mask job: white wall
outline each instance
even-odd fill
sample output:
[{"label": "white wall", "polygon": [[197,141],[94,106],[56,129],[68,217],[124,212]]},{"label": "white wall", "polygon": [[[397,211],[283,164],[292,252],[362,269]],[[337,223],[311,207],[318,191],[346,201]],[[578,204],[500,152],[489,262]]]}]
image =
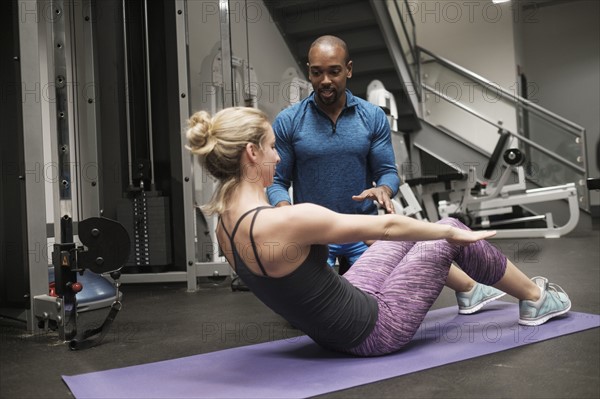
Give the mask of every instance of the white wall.
[{"label": "white wall", "polygon": [[[509,4],[493,4],[490,0],[482,1],[442,1],[421,0],[409,2],[409,8],[416,25],[418,45],[489,80],[496,86],[502,87],[512,93],[517,93],[514,44],[511,8]],[[432,86],[437,82],[441,90],[451,98],[485,115],[495,122],[502,121],[504,127],[512,131],[516,131],[516,115],[512,107],[503,106],[497,92],[480,92],[475,90],[466,79],[454,74],[440,73],[433,64],[425,64],[422,75],[428,75],[424,81]],[[496,128],[465,112],[456,112],[456,108],[430,94],[428,101],[424,105],[425,118],[431,123],[450,129],[478,147],[491,154],[498,138]]]},{"label": "white wall", "polygon": [[[515,25],[515,33],[517,44],[517,63],[535,91],[532,98],[537,104],[586,128],[588,173],[592,177],[600,177],[600,171],[597,164],[597,147],[600,135],[600,4],[597,0],[584,0],[539,7],[523,12]],[[590,204],[600,205],[600,193],[593,191],[590,194]]]},{"label": "white wall", "polygon": [[489,0],[461,1],[441,1],[421,0],[417,2],[418,8],[413,11],[413,16],[417,30],[417,41],[420,46],[431,51],[440,56],[455,62],[476,73],[483,76],[505,88],[509,89],[516,87],[515,54],[513,37],[512,18],[510,3],[494,4]]},{"label": "white wall", "polygon": [[[282,83],[286,70],[291,67],[297,70],[295,61],[264,4],[261,0],[249,0],[247,13],[243,0],[232,0],[230,4],[232,49],[233,55],[247,60],[249,51],[250,64],[254,69],[258,82],[251,82],[258,90],[258,106],[273,119],[284,106],[284,96],[288,95],[289,87]],[[219,5],[217,0],[188,0],[188,15],[190,70],[190,82],[192,89],[192,111],[203,109],[209,110],[209,101],[212,80],[211,65],[220,43]],[[248,35],[246,35],[246,15],[248,19]]]}]

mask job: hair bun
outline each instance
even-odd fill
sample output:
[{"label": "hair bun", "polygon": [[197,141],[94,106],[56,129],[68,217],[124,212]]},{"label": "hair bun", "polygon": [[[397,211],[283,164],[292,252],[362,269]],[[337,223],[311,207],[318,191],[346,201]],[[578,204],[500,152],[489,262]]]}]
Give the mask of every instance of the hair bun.
[{"label": "hair bun", "polygon": [[194,154],[203,155],[211,152],[216,144],[216,141],[213,136],[213,131],[212,120],[209,113],[205,111],[198,111],[192,115],[188,121],[188,128],[186,135],[189,144],[188,147]]}]

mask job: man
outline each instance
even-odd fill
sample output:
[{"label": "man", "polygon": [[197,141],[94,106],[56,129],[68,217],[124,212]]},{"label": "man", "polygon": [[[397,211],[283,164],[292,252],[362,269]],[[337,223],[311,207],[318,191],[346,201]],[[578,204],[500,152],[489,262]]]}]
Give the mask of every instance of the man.
[{"label": "man", "polygon": [[[397,194],[400,183],[396,168],[389,123],[382,109],[353,95],[346,87],[347,79],[352,77],[352,64],[345,41],[333,36],[321,36],[313,42],[308,52],[308,73],[314,92],[301,102],[281,112],[275,120],[273,126],[277,140],[276,148],[282,160],[277,167],[274,183],[267,191],[271,204],[278,206],[290,205],[289,188],[293,184],[293,203],[309,202],[324,206],[337,212],[349,214],[377,214],[376,200],[388,212],[393,212],[392,198]],[[330,246],[329,265],[334,266],[336,257],[346,257],[348,268],[368,248],[364,242]],[[342,266],[340,274],[345,271]]]}]

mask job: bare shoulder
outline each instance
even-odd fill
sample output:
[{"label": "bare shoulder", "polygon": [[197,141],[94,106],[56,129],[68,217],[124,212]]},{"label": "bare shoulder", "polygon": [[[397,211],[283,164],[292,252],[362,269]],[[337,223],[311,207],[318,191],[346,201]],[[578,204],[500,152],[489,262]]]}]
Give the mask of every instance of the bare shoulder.
[{"label": "bare shoulder", "polygon": [[274,210],[278,212],[276,218],[280,220],[281,222],[289,224],[291,222],[302,225],[306,223],[310,223],[315,220],[321,220],[335,217],[336,213],[324,207],[315,204],[307,203],[303,203],[301,204],[274,208]]},{"label": "bare shoulder", "polygon": [[305,234],[304,230],[309,229],[317,228],[319,224],[332,217],[335,217],[336,213],[328,209],[318,205],[312,204],[299,204],[295,205],[277,207],[263,210],[261,213],[263,216],[261,223],[268,231],[280,234],[287,233],[293,234],[295,231],[299,234]]},{"label": "bare shoulder", "polygon": [[300,213],[304,215],[309,214],[324,212],[332,212],[326,208],[322,206],[310,203],[301,203],[303,204],[298,204],[285,207],[281,207],[280,209],[284,209],[288,211],[292,214]]}]

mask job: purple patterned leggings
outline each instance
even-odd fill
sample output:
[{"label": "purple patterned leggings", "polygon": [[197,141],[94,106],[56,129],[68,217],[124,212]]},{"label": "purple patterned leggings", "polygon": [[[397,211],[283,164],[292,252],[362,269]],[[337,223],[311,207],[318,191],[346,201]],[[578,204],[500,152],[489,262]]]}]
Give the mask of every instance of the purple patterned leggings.
[{"label": "purple patterned leggings", "polygon": [[[488,285],[492,285],[499,281],[505,273],[507,259],[499,250],[484,240],[465,247],[451,244],[444,240],[413,242],[376,241],[343,276],[354,285],[375,298],[378,302],[379,314],[375,328],[363,343],[347,352],[361,356],[377,356],[397,351],[410,341],[445,285],[450,266],[453,261],[467,274],[477,282]],[[462,229],[469,229],[457,219],[446,218],[436,223],[449,224]]]}]

